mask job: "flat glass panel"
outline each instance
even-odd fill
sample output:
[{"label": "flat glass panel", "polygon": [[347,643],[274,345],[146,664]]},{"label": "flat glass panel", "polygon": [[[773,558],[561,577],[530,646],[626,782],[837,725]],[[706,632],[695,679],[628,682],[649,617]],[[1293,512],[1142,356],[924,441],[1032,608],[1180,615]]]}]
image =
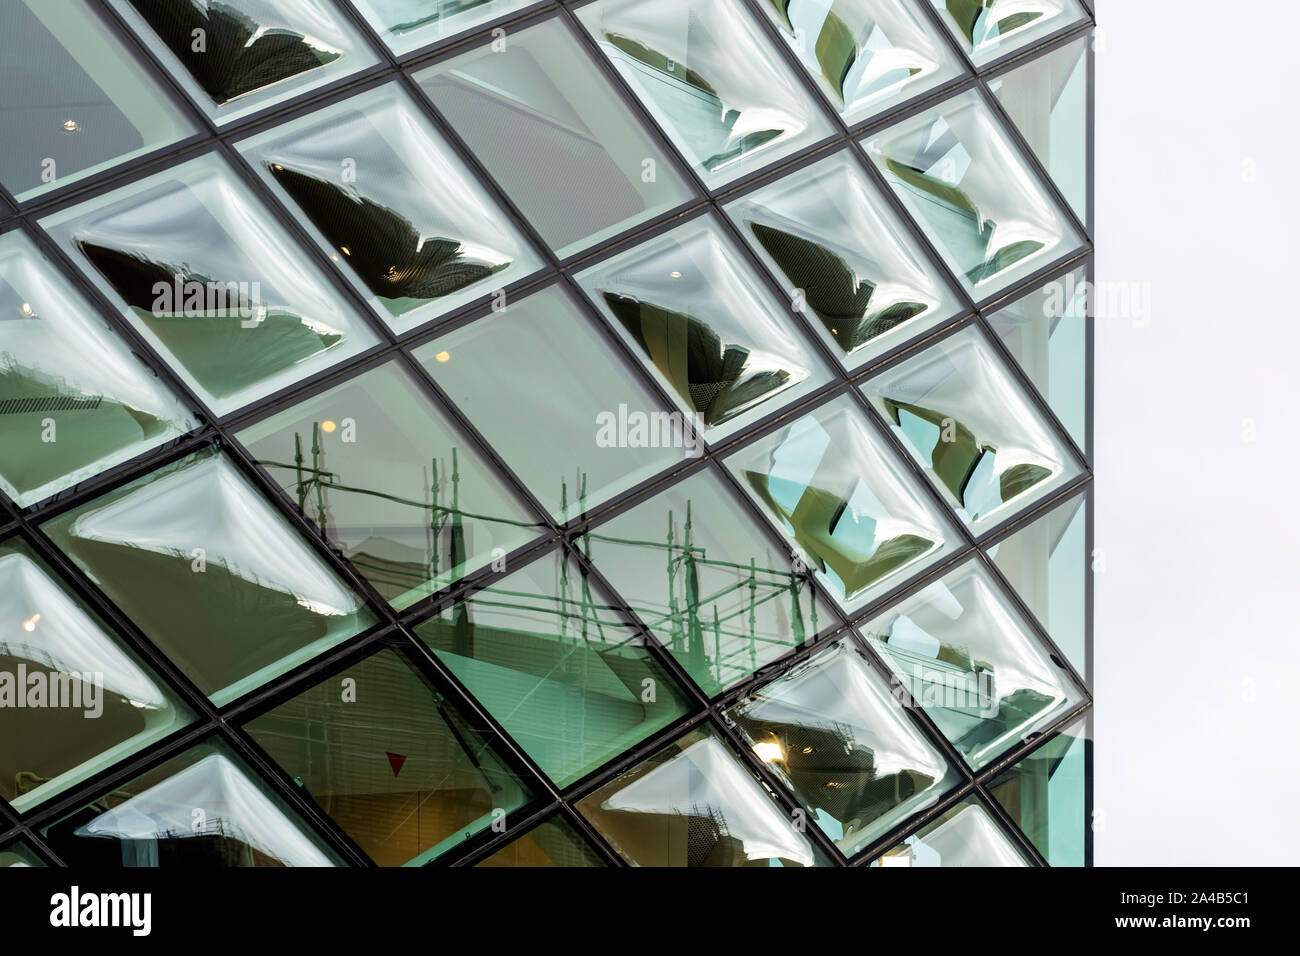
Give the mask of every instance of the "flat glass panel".
[{"label": "flat glass panel", "polygon": [[354,355],[379,341],[248,192],[222,158],[209,154],[45,218],[41,223],[119,306],[144,337],[218,415],[227,414]]},{"label": "flat glass panel", "polygon": [[165,654],[218,705],[225,703],[370,626],[376,620],[362,602],[228,460],[212,449],[188,456],[46,522],[41,528]]},{"label": "flat glass panel", "polygon": [[1069,661],[1079,675],[1087,675],[1086,656],[1086,623],[1088,554],[1086,541],[1087,503],[1085,496],[1077,496],[988,548],[988,554]]},{"label": "flat glass panel", "polygon": [[742,4],[736,0],[662,0],[651,5],[638,0],[599,0],[574,11],[648,111],[712,191],[834,134],[833,126],[804,91]]},{"label": "flat glass panel", "polygon": [[354,5],[395,54],[402,55],[429,44],[463,33],[506,15],[530,7],[536,0],[353,0]]},{"label": "flat glass panel", "polygon": [[658,473],[703,453],[703,437],[676,411],[670,412],[629,370],[563,286],[557,284],[488,315],[414,350],[414,355],[553,516],[561,523],[578,517]]},{"label": "flat glass panel", "polygon": [[873,861],[871,866],[894,867],[1026,867],[1031,865],[1015,843],[1008,837],[994,817],[975,797],[968,797]]},{"label": "flat glass panel", "polygon": [[0,851],[0,868],[15,867],[19,868],[28,867],[45,867],[46,865],[35,853],[30,847],[22,843],[15,843],[9,845]]},{"label": "flat glass panel", "polygon": [[725,463],[755,501],[798,550],[802,561],[814,569],[836,598],[848,609],[859,607],[961,547],[959,534],[922,496],[886,444],[872,431],[864,411],[847,396],[841,396],[729,457]]},{"label": "flat glass panel", "polygon": [[477,864],[481,867],[602,867],[607,866],[601,858],[568,823],[556,815]]},{"label": "flat glass panel", "polygon": [[982,302],[1082,246],[1085,242],[1006,134],[998,119],[975,91],[968,91],[916,116],[904,120],[865,141],[866,152],[975,300]]},{"label": "flat glass panel", "polygon": [[90,609],[68,591],[60,578],[18,538],[0,543],[0,690],[0,796],[23,812],[191,722],[193,715]]},{"label": "flat glass panel", "polygon": [[709,470],[683,481],[596,528],[582,540],[600,571],[704,691],[711,697],[835,623],[831,612],[817,600],[809,580],[797,574],[791,556],[769,542],[728,488]]},{"label": "flat glass panel", "polygon": [[934,485],[966,524],[980,533],[1046,497],[1083,473],[1072,452],[1035,410],[976,327],[971,325],[868,381],[862,390],[922,467]]},{"label": "flat glass panel", "polygon": [[992,781],[989,790],[1051,866],[1086,866],[1087,834],[1090,824],[1086,806],[1087,794],[1092,785],[1088,754],[1093,743],[1081,722],[1048,742]]},{"label": "flat glass panel", "polygon": [[320,808],[379,865],[424,864],[498,821],[504,821],[532,797],[529,789],[496,754],[489,731],[471,725],[450,700],[436,690],[397,652],[385,649],[318,684],[249,722],[244,729]]},{"label": "flat glass panel", "polygon": [[15,231],[0,237],[0,487],[20,506],[26,507],[195,429],[198,424],[174,395],[148,370],[22,232]]},{"label": "flat glass panel", "polygon": [[801,300],[805,310],[846,367],[852,369],[956,315],[963,309],[943,279],[937,275],[851,154],[842,151],[728,204],[725,208],[756,253],[788,289],[792,301]]},{"label": "flat glass panel", "polygon": [[727,709],[727,716],[763,762],[811,812],[813,821],[849,857],[915,812],[925,808],[958,782],[958,775],[909,720],[887,686],[872,671],[862,654],[848,642],[838,642]]},{"label": "flat glass panel", "polygon": [[336,8],[323,0],[110,0],[170,73],[178,79],[198,105],[219,124],[307,92],[378,63],[377,59]]},{"label": "flat glass panel", "polygon": [[761,280],[711,217],[701,217],[584,271],[577,278],[601,312],[685,410],[699,422],[712,442],[828,382],[832,374],[794,326],[785,306],[766,293]]},{"label": "flat glass panel", "polygon": [[577,564],[559,552],[533,563],[413,628],[472,694],[558,786],[569,785],[689,712],[689,700],[633,631],[624,625],[602,594],[595,592]]},{"label": "flat glass panel", "polygon": [[237,436],[291,499],[392,606],[403,609],[528,542],[544,530],[500,482],[469,440],[449,422],[399,362],[385,363],[239,432]]},{"label": "flat glass panel", "polygon": [[426,94],[558,256],[565,257],[677,207],[693,197],[688,185],[640,126],[560,18],[509,34],[502,49],[497,39],[415,75]]},{"label": "flat glass panel", "polygon": [[932,583],[859,628],[919,704],[974,769],[979,770],[1079,704],[1083,698],[1064,663],[1057,663],[1033,634],[1026,622],[978,563],[970,562]]},{"label": "flat glass panel", "polygon": [[1087,15],[1078,0],[930,0],[973,61],[980,66],[1027,46],[1051,33],[1086,19]]},{"label": "flat glass panel", "polygon": [[926,22],[911,0],[765,0],[760,5],[798,56],[805,69],[848,124],[857,123],[965,74],[964,64],[932,30],[927,33]]},{"label": "flat glass panel", "polygon": [[5,130],[4,149],[0,151],[0,181],[21,201],[191,136],[195,130],[85,0],[8,0],[0,11],[0,126]]},{"label": "flat glass panel", "polygon": [[318,242],[395,332],[404,332],[537,271],[543,264],[452,152],[439,133],[399,86],[390,83],[248,139],[238,146],[281,200],[313,226]]},{"label": "flat glass panel", "polygon": [[578,802],[578,809],[626,860],[633,865],[682,867],[805,866],[825,865],[812,843],[794,827],[781,806],[775,803],[720,735],[710,727],[692,731]]},{"label": "flat glass panel", "polygon": [[151,867],[190,869],[229,867],[324,867],[344,865],[338,856],[223,742],[213,741],[198,745],[144,773],[44,829],[43,836],[61,859],[71,866],[94,868]]}]

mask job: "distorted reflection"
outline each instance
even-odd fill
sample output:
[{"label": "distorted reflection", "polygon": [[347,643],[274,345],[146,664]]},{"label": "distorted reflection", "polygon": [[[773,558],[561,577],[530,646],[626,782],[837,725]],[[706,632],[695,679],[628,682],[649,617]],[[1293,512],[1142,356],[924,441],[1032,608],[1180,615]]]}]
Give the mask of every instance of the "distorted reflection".
[{"label": "distorted reflection", "polygon": [[1062,29],[1085,19],[1087,14],[1076,0],[930,0],[976,63],[981,65],[1022,47],[1054,30]]},{"label": "distorted reflection", "polygon": [[1025,857],[984,807],[973,797],[960,803],[873,861],[871,866],[894,867],[1025,867],[1030,866]]}]

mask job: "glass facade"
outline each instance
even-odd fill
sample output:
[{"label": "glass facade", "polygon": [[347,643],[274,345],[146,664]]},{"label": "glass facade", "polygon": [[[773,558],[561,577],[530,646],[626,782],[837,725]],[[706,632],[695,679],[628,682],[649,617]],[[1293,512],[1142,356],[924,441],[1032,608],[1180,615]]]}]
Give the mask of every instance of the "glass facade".
[{"label": "glass facade", "polygon": [[1079,0],[571,0],[70,0],[57,18],[37,0],[11,0],[0,22],[0,484],[0,866],[194,867],[1077,866],[1091,864],[1092,15]]}]

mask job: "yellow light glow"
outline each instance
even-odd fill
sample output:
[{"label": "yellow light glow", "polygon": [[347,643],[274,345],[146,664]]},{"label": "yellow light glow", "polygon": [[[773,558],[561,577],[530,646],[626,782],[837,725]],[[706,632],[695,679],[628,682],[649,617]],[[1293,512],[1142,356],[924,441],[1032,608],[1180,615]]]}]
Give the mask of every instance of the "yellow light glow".
[{"label": "yellow light glow", "polygon": [[34,316],[34,311],[29,303],[25,302],[21,306],[21,310],[24,315],[30,317]]},{"label": "yellow light glow", "polygon": [[70,133],[78,131],[80,128],[79,124],[74,119],[67,119],[62,125],[64,130]]},{"label": "yellow light glow", "polygon": [[760,759],[767,763],[783,760],[784,756],[782,749],[779,743],[773,741],[771,742],[760,742],[753,745],[753,751]]},{"label": "yellow light glow", "polygon": [[675,278],[681,278],[682,274],[679,270],[670,272],[670,277]]},{"label": "yellow light glow", "polygon": [[350,256],[351,254],[349,247],[345,246],[339,246],[340,250],[346,255]]},{"label": "yellow light glow", "polygon": [[321,423],[321,430],[327,433],[331,433],[335,431],[337,427],[335,422],[331,420],[327,420]]},{"label": "yellow light glow", "polygon": [[451,355],[446,351],[441,351],[435,355],[436,362],[445,363],[449,361]]},{"label": "yellow light glow", "polygon": [[36,628],[37,623],[40,618],[40,614],[36,613],[30,618],[21,623],[25,632],[33,632]]}]

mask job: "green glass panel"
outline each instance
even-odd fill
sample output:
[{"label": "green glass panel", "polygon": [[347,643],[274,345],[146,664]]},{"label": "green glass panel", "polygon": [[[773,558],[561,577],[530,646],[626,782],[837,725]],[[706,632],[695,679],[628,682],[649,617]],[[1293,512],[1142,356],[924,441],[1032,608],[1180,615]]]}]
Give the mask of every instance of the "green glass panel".
[{"label": "green glass panel", "polygon": [[0,543],[0,701],[0,796],[22,812],[189,724],[194,716],[92,611],[66,589],[62,581],[20,538]]},{"label": "green glass panel", "polygon": [[196,131],[125,45],[118,41],[93,4],[82,0],[8,0],[0,11],[0,60],[4,65],[4,81],[0,86],[0,128],[4,128],[4,148],[0,152],[0,180],[21,202],[191,136]]},{"label": "green glass panel", "polygon": [[473,49],[415,75],[426,94],[552,249],[563,258],[688,202],[692,193],[669,159],[638,124],[561,17],[480,43]]},{"label": "green glass panel", "polygon": [[1054,32],[1084,21],[1088,15],[1078,0],[930,0],[976,66],[981,66],[1029,45]]},{"label": "green glass panel", "polygon": [[762,787],[721,736],[708,726],[690,732],[581,800],[577,808],[627,861],[635,866],[670,867],[750,867],[826,865],[823,856]]},{"label": "green glass panel", "polygon": [[1092,783],[1088,759],[1092,743],[1084,724],[1080,723],[1050,740],[992,781],[989,790],[1051,866],[1084,866],[1086,862],[1088,819],[1085,800]]},{"label": "green glass panel", "polygon": [[0,319],[3,323],[3,352],[0,356],[0,487],[20,506],[26,507],[193,430],[198,425],[180,402],[151,374],[21,231],[0,236]]},{"label": "green glass panel", "polygon": [[47,521],[41,528],[214,703],[225,703],[370,626],[376,619],[363,603],[227,458],[213,449],[188,456]]},{"label": "green glass panel", "polygon": [[582,539],[595,563],[615,589],[707,694],[716,694],[835,623],[831,611],[818,601],[810,582],[798,573],[790,556],[771,544],[714,474],[704,470],[601,525]]},{"label": "green glass panel", "polygon": [[702,452],[702,438],[691,429],[679,427],[652,392],[631,376],[565,288],[557,284],[488,315],[414,350],[413,354],[557,520],[564,523],[597,508],[650,477]]},{"label": "green glass panel", "polygon": [[392,606],[404,608],[530,541],[543,530],[502,486],[470,442],[447,419],[399,362],[388,362],[239,432],[237,436],[291,499]]},{"label": "green glass panel", "polygon": [[566,821],[556,815],[478,863],[479,867],[602,867],[607,866],[600,857]]},{"label": "green glass panel", "polygon": [[874,860],[871,866],[890,867],[1026,867],[1032,865],[1018,847],[979,799],[973,796],[960,802]]},{"label": "green glass panel", "polygon": [[386,866],[427,863],[487,827],[498,826],[532,798],[531,792],[498,755],[490,730],[473,725],[448,698],[433,688],[405,658],[394,650],[381,650],[246,723],[245,730],[286,774],[378,864]]},{"label": "green glass panel", "polygon": [[11,844],[0,850],[0,868],[15,867],[19,868],[28,867],[45,867],[46,865],[36,854],[32,849],[22,842]]},{"label": "green glass panel", "polygon": [[298,817],[296,813],[223,742],[212,740],[198,745],[123,784],[45,828],[41,834],[68,866],[93,868],[158,867],[177,869],[203,869],[233,867],[324,867],[344,865],[339,856]]},{"label": "green glass panel", "polygon": [[247,192],[232,169],[216,153],[211,153],[49,216],[41,223],[124,313],[169,364],[218,415],[226,415],[377,344],[378,340],[288,236]]},{"label": "green glass panel", "polygon": [[979,770],[1082,702],[1083,695],[1071,673],[1042,646],[1020,614],[978,562],[970,562],[930,584],[859,628],[908,690],[973,769]]},{"label": "green glass panel", "polygon": [[535,0],[429,0],[353,0],[355,6],[395,54],[402,55],[421,47],[474,29],[482,25],[530,6]]},{"label": "green glass panel", "polygon": [[814,569],[836,598],[849,609],[860,607],[910,576],[948,556],[961,546],[960,534],[924,500],[887,444],[872,430],[864,412],[849,396],[840,396],[727,458],[726,465],[773,523],[790,540],[801,562]]}]

